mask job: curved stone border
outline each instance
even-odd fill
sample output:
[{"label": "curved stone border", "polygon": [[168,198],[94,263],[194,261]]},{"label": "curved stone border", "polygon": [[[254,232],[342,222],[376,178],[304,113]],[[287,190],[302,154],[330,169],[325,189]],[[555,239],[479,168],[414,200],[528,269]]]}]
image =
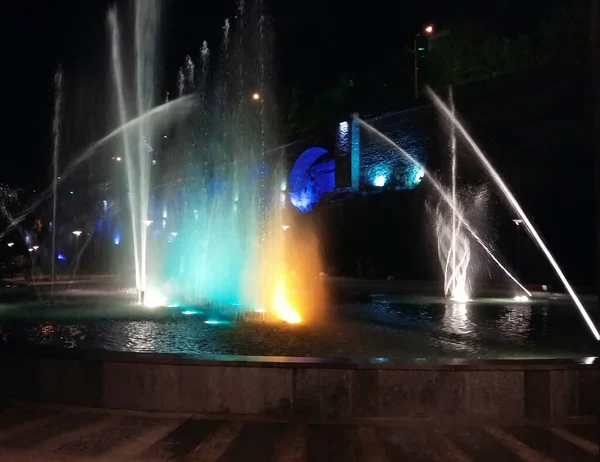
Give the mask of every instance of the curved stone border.
[{"label": "curved stone border", "polygon": [[386,419],[468,419],[490,421],[522,421],[526,419],[557,419],[594,416],[599,410],[600,364],[587,364],[583,361],[517,361],[422,363],[400,364],[317,358],[255,357],[216,357],[210,360],[182,356],[107,352],[52,351],[44,350],[0,352],[0,391],[5,398],[64,404],[145,411],[248,415],[279,418],[336,419],[375,418]]}]

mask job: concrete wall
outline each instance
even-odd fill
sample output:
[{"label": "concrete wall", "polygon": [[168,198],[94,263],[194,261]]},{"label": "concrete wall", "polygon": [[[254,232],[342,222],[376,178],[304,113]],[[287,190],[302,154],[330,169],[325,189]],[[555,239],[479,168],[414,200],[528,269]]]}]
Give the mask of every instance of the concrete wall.
[{"label": "concrete wall", "polygon": [[600,366],[571,363],[535,363],[511,362],[482,364],[398,366],[333,362],[328,360],[293,358],[232,358],[209,361],[183,359],[175,356],[120,353],[95,354],[84,358],[69,354],[47,356],[0,353],[1,378],[0,389],[4,398],[130,410],[248,415],[283,418],[300,418],[321,420],[362,418],[437,419],[466,419],[480,421],[522,421],[526,419],[560,420],[564,418],[595,415],[599,410]]}]

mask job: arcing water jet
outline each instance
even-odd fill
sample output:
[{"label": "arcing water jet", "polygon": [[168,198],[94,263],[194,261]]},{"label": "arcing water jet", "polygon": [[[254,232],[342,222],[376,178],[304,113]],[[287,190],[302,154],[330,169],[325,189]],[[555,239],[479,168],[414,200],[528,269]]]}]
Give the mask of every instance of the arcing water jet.
[{"label": "arcing water jet", "polygon": [[424,176],[429,180],[446,204],[450,207],[456,216],[456,219],[467,229],[470,234],[484,250],[489,256],[504,272],[516,284],[531,298],[531,293],[514,277],[498,259],[491,250],[478,235],[473,228],[467,221],[459,209],[454,206],[451,196],[441,185],[428,171],[422,164],[396,143],[388,137],[363,120],[355,116],[356,120],[364,127],[381,138],[401,153],[409,161],[424,172]]},{"label": "arcing water jet", "polygon": [[456,127],[482,163],[486,171],[490,176],[503,194],[512,208],[523,221],[526,228],[533,238],[535,243],[542,251],[550,263],[586,322],[589,328],[596,340],[600,341],[600,334],[577,296],[554,258],[516,199],[508,187],[482,151],[455,115],[433,91],[431,88],[427,88],[427,92],[433,101],[435,105],[451,122]]}]

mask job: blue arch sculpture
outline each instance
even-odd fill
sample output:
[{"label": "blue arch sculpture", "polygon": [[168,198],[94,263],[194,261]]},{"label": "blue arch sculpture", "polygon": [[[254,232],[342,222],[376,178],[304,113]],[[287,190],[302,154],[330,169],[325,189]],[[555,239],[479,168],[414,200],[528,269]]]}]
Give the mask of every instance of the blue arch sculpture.
[{"label": "blue arch sculpture", "polygon": [[319,147],[311,147],[303,152],[296,160],[291,170],[289,177],[289,194],[290,202],[299,210],[303,212],[311,211],[314,205],[317,204],[322,194],[332,191],[335,187],[335,160],[331,157],[326,149]]}]

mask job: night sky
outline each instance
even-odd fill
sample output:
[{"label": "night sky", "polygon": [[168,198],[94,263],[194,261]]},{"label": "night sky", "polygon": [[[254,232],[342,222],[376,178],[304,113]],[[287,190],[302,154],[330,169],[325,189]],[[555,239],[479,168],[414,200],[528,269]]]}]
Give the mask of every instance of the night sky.
[{"label": "night sky", "polygon": [[[337,0],[271,0],[270,10],[275,24],[278,80],[285,86],[297,85],[310,91],[332,87],[341,74],[362,72],[366,69],[375,69],[396,50],[409,43],[416,32],[431,20],[442,28],[445,22],[455,19],[464,19],[491,31],[512,34],[531,29],[555,6],[569,0],[536,0],[523,9],[523,1],[498,0],[494,2],[434,0],[407,1],[371,0],[367,2],[352,2]],[[2,49],[3,70],[0,76],[3,91],[2,158],[0,181],[22,186],[31,185],[43,188],[49,181],[52,93],[52,78],[58,64],[62,62],[67,70],[105,78],[103,46],[106,42],[106,13],[108,6],[115,3],[103,0],[5,0],[0,7],[0,42]],[[185,54],[196,56],[203,40],[208,40],[210,46],[218,43],[216,38],[225,18],[234,12],[234,0],[167,0],[165,4],[164,63],[163,74],[173,77]],[[125,0],[116,0],[117,6]]]}]

